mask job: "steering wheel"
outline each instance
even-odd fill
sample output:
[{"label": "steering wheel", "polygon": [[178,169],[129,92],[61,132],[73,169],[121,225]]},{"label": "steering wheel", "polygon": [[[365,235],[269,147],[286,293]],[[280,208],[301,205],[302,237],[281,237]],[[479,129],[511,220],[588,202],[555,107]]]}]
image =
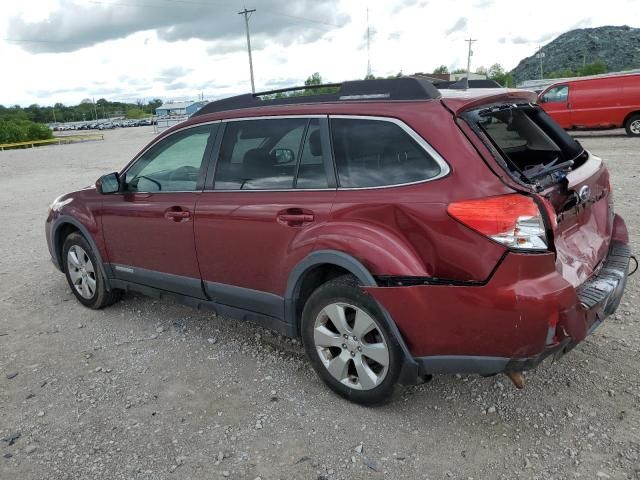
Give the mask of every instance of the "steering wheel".
[{"label": "steering wheel", "polygon": [[193,180],[195,176],[196,181],[199,173],[199,169],[195,167],[186,165],[188,166],[182,166],[172,171],[169,175],[169,180],[173,181],[188,180]]},{"label": "steering wheel", "polygon": [[136,190],[137,188],[139,179],[143,179],[143,178],[157,185],[159,191],[163,190],[162,189],[160,182],[150,177],[144,175],[140,175],[136,177]]}]

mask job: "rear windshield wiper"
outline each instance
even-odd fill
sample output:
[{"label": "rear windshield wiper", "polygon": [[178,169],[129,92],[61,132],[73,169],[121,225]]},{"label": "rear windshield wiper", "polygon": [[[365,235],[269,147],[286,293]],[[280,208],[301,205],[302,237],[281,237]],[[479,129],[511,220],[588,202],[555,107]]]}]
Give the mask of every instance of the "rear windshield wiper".
[{"label": "rear windshield wiper", "polygon": [[534,173],[528,174],[525,170],[524,175],[530,180],[537,179],[548,175],[556,171],[567,168],[573,166],[574,162],[573,160],[569,160],[564,162],[547,167]]}]

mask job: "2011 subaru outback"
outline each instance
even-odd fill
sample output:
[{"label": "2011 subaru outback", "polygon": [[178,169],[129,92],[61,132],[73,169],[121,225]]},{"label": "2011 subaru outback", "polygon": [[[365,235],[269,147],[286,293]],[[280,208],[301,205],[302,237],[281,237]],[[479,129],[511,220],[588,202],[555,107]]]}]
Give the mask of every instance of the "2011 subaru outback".
[{"label": "2011 subaru outback", "polygon": [[624,220],[614,212],[609,174],[603,161],[586,150],[537,107],[534,93],[514,90],[441,90],[418,78],[403,78],[394,80],[344,82],[335,94],[304,96],[243,95],[207,104],[192,118],[158,136],[121,171],[100,177],[95,186],[59,197],[51,206],[45,230],[53,262],[65,275],[74,294],[88,308],[102,308],[118,300],[122,292],[131,290],[157,296],[172,295],[195,307],[207,307],[230,317],[250,320],[289,336],[300,336],[313,367],[330,388],[355,402],[372,403],[386,399],[396,383],[414,384],[419,377],[440,373],[510,374],[514,380],[552,354],[555,358],[572,349],[618,307],[624,288],[631,254]]}]

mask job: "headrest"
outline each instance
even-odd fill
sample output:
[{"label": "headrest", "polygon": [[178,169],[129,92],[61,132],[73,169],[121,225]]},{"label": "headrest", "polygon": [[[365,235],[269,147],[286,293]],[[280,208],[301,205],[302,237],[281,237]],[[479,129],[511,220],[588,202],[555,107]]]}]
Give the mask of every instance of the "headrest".
[{"label": "headrest", "polygon": [[247,151],[243,158],[243,163],[245,174],[250,178],[260,178],[270,171],[270,167],[272,166],[272,162],[269,156],[267,148],[255,148]]},{"label": "headrest", "polygon": [[310,152],[312,156],[321,156],[322,150],[320,130],[316,128],[309,136],[309,146]]}]

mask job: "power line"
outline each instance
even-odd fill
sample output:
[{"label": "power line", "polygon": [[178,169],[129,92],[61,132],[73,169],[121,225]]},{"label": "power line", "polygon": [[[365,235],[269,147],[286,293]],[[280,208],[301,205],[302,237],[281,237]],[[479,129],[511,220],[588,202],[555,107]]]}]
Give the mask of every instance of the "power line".
[{"label": "power line", "polygon": [[252,13],[256,12],[256,9],[247,10],[246,6],[243,11],[238,12],[239,15],[244,15],[246,31],[247,45],[249,60],[250,75],[251,83],[252,93],[255,93],[254,75],[253,70],[252,58],[250,38],[249,27],[249,20]]}]

